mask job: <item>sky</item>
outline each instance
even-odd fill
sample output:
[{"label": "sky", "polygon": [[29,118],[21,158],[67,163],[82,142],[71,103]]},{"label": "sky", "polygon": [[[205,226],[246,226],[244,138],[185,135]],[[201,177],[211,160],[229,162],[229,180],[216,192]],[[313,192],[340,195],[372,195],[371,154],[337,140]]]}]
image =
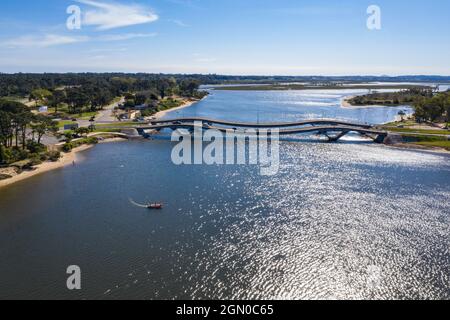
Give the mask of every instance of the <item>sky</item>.
[{"label": "sky", "polygon": [[[229,74],[240,75],[450,75],[450,1],[444,0],[204,0],[2,0],[0,6],[0,72],[124,72]],[[379,28],[368,28],[368,20],[380,22]],[[373,11],[367,9],[375,4],[379,10],[379,15]]]}]

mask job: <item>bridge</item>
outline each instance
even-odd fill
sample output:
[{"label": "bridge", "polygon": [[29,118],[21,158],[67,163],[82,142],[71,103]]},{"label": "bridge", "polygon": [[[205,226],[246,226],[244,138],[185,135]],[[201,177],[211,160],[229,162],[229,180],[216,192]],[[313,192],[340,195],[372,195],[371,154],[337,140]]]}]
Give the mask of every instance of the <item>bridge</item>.
[{"label": "bridge", "polygon": [[195,117],[189,118],[179,118],[175,119],[155,120],[150,121],[151,125],[174,123],[185,123],[202,122],[208,124],[212,124],[223,125],[232,127],[247,128],[281,128],[302,126],[309,125],[337,125],[354,126],[364,128],[372,128],[373,126],[368,124],[354,123],[332,119],[318,119],[308,120],[293,122],[284,122],[262,123],[251,123],[235,122],[223,120],[219,120],[207,118]]},{"label": "bridge", "polygon": [[[192,118],[184,118],[161,120],[152,120],[148,126],[142,126],[136,129],[142,135],[146,135],[146,131],[152,130],[160,132],[163,129],[169,129],[173,130],[182,129],[186,129],[192,133],[197,127],[203,130],[213,129],[225,133],[231,130],[243,130],[236,132],[250,135],[256,133],[247,131],[243,128],[258,129],[279,129],[279,135],[290,135],[308,133],[316,133],[324,136],[331,142],[337,141],[352,131],[368,137],[378,143],[382,143],[388,134],[386,131],[382,131],[377,129],[372,125],[349,122],[332,119],[322,119],[291,122],[255,123],[245,123],[220,120],[205,118],[194,117]],[[260,134],[257,130],[256,134]]]}]

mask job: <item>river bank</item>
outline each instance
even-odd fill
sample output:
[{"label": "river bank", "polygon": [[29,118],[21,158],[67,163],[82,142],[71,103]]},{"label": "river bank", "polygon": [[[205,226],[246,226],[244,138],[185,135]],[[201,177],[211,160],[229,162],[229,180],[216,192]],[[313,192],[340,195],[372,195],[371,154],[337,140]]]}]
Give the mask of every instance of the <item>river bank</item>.
[{"label": "river bank", "polygon": [[422,145],[411,143],[396,143],[398,144],[387,145],[388,147],[393,148],[406,150],[422,152],[427,152],[433,154],[443,154],[450,155],[450,151],[442,147],[436,147],[432,146]]},{"label": "river bank", "polygon": [[356,109],[375,108],[395,107],[402,107],[400,106],[396,106],[376,105],[352,105],[349,101],[358,96],[356,95],[350,95],[352,96],[347,96],[341,99],[341,107],[347,109]]},{"label": "river bank", "polygon": [[[47,161],[39,165],[35,166],[33,170],[25,171],[18,173],[11,167],[0,169],[0,173],[11,175],[12,177],[4,180],[0,180],[0,189],[7,186],[11,185],[15,183],[53,170],[60,169],[78,162],[81,160],[80,153],[94,147],[96,145],[91,144],[87,145],[82,145],[74,149],[68,153],[61,153],[61,157],[58,161],[54,162]],[[100,140],[99,143],[110,143],[115,142],[126,141],[126,139],[120,138],[112,138],[108,139]]]},{"label": "river bank", "polygon": [[341,107],[344,108],[354,108],[354,106],[350,104],[349,100],[353,99],[355,96],[353,95],[351,96],[347,96],[343,98],[342,97],[341,103]]},{"label": "river bank", "polygon": [[[91,148],[95,145],[83,145],[73,149],[70,153],[63,153],[60,159],[55,162],[45,162],[39,165],[35,166],[33,170],[25,171],[18,173],[11,167],[0,169],[0,174],[10,175],[11,178],[0,180],[0,188],[2,188],[38,175],[57,169],[63,168],[79,160],[78,154],[83,151]],[[167,113],[183,109],[189,107],[203,99],[190,99],[185,101],[178,107],[160,111],[153,116],[159,119],[167,115]],[[99,140],[99,143],[105,143],[120,142],[127,139],[116,137],[114,138],[110,138]]]},{"label": "river bank", "polygon": [[193,99],[185,100],[182,105],[181,105],[177,107],[161,111],[160,111],[153,115],[156,119],[160,119],[166,116],[167,114],[168,113],[181,110],[191,106],[194,104],[199,102],[206,98],[206,95],[204,98],[200,99]]}]

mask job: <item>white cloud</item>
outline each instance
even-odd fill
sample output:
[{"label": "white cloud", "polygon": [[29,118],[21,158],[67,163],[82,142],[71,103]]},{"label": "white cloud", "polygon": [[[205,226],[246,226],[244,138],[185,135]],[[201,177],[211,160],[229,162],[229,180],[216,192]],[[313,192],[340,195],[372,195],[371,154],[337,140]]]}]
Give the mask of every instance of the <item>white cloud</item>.
[{"label": "white cloud", "polygon": [[168,20],[171,22],[181,27],[189,27],[189,25],[180,20],[174,19],[172,20]]},{"label": "white cloud", "polygon": [[97,38],[98,40],[103,41],[122,41],[134,39],[139,38],[145,38],[154,37],[158,34],[154,33],[128,33],[126,34],[118,34],[104,35]]},{"label": "white cloud", "polygon": [[14,39],[10,39],[0,43],[0,47],[5,47],[10,49],[25,48],[44,48],[63,45],[72,44],[83,42],[93,42],[98,41],[107,42],[124,41],[139,38],[148,38],[157,36],[157,33],[126,33],[124,34],[116,34],[102,35],[97,37],[81,36],[73,36],[49,34],[41,35],[32,35],[22,36]]},{"label": "white cloud", "polygon": [[77,2],[82,3],[94,8],[83,10],[83,25],[96,26],[98,30],[108,30],[116,28],[148,23],[156,21],[159,17],[149,9],[137,4],[131,4],[127,5],[123,4],[108,2],[109,3],[89,0],[77,0]]},{"label": "white cloud", "polygon": [[51,34],[47,34],[43,36],[23,36],[15,39],[11,39],[4,42],[0,43],[1,46],[11,48],[27,48],[31,47],[44,48],[53,46],[71,44],[75,43],[88,41],[90,37],[82,36],[75,37],[73,36],[68,36]]}]

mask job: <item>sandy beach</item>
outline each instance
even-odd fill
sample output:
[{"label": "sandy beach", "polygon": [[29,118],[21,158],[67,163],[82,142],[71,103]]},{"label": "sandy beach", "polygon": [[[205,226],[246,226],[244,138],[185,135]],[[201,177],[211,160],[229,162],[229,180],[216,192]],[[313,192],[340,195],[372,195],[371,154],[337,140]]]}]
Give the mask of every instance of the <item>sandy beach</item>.
[{"label": "sandy beach", "polygon": [[186,101],[185,103],[178,107],[162,111],[159,112],[154,115],[154,116],[156,119],[160,119],[164,117],[167,113],[172,112],[186,108],[193,105],[194,104],[201,101],[202,99],[200,100],[194,100]]},{"label": "sandy beach", "polygon": [[[347,96],[341,99],[341,108],[352,109],[374,108],[382,108],[387,107],[384,105],[367,105],[357,106],[350,104],[349,100],[350,100],[356,97],[357,96],[353,95],[351,96]],[[400,106],[394,106],[397,107],[402,107]],[[390,107],[395,107],[393,106],[392,106]]]},{"label": "sandy beach", "polygon": [[349,100],[350,100],[356,97],[357,96],[353,95],[351,96],[347,96],[341,99],[341,107],[343,108],[350,109],[354,109],[373,108],[382,108],[387,106],[379,105],[367,105],[357,106],[350,104]]},{"label": "sandy beach", "polygon": [[344,108],[358,108],[354,106],[352,106],[349,102],[349,100],[353,99],[356,96],[352,95],[354,96],[347,96],[343,98],[342,97],[341,103],[341,107]]},{"label": "sandy beach", "polygon": [[64,167],[73,163],[73,161],[77,162],[79,159],[78,153],[93,147],[93,145],[83,145],[74,149],[69,153],[63,153],[60,159],[56,162],[45,162],[35,167],[36,169],[32,171],[25,171],[21,173],[16,175],[11,178],[0,181],[0,188],[4,187],[29,178],[49,171]]},{"label": "sandy beach", "polygon": [[[78,154],[79,153],[95,146],[93,145],[83,145],[74,149],[69,153],[62,153],[60,159],[56,162],[45,162],[39,165],[35,166],[35,169],[31,171],[25,171],[19,174],[16,174],[13,168],[6,168],[1,170],[0,173],[11,175],[13,177],[4,180],[0,180],[0,188],[8,186],[20,181],[22,181],[31,177],[42,174],[49,171],[65,167],[65,166],[72,165],[73,161],[78,162],[80,158]],[[155,114],[155,117],[159,119],[160,118],[164,117],[167,113],[186,108],[202,100],[189,100],[184,103],[179,107],[161,111]],[[100,143],[106,143],[126,141],[127,140],[123,138],[118,137],[114,138],[110,138],[98,141]]]},{"label": "sandy beach", "polygon": [[[14,170],[10,168],[3,169],[4,173],[13,175],[11,179],[0,180],[0,188],[13,184],[17,182],[22,181],[31,177],[70,165],[75,161],[75,163],[81,161],[80,153],[84,151],[94,147],[96,145],[82,145],[76,148],[75,148],[69,153],[61,153],[61,158],[56,162],[45,162],[39,165],[35,166],[36,169],[31,171],[25,171],[19,174],[14,175]],[[127,141],[127,139],[116,137],[114,138],[109,138],[102,140],[98,142],[99,144],[116,142],[120,142]]]}]

